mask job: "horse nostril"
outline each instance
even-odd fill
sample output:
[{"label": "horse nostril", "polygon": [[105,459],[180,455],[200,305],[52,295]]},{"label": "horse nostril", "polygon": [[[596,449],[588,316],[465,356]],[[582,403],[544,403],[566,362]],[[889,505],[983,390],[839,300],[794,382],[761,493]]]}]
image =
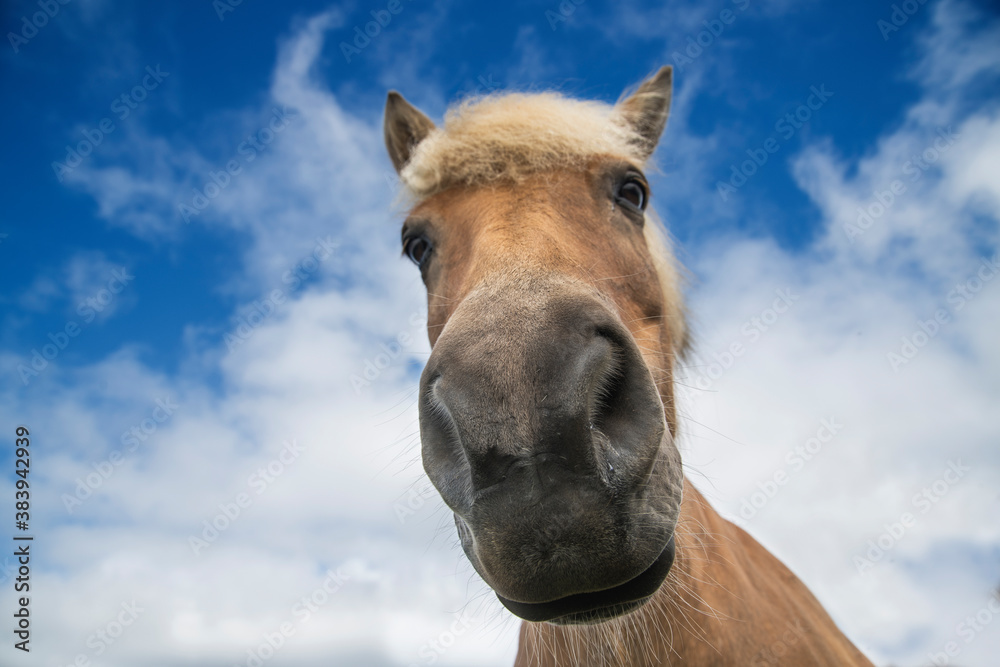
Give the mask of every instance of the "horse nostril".
[{"label": "horse nostril", "polygon": [[466,449],[462,441],[461,432],[448,404],[441,396],[442,374],[438,369],[431,373],[429,364],[422,379],[418,401],[420,413],[419,427],[422,445],[421,452],[425,470],[449,506],[456,512],[466,511],[471,503],[470,484],[472,472]]},{"label": "horse nostril", "polygon": [[[533,324],[514,348],[480,324],[481,318],[464,313],[437,342],[421,381],[419,404],[423,465],[448,505],[458,512],[469,510],[484,494],[508,494],[520,484],[524,502],[572,480],[588,480],[623,498],[647,478],[658,455],[665,428],[663,406],[651,374],[630,331],[600,304],[586,301],[558,309]],[[531,481],[510,482],[512,476]]]},{"label": "horse nostril", "polygon": [[593,395],[591,410],[590,428],[604,431],[608,424],[616,418],[620,409],[620,405],[624,399],[623,395],[625,391],[625,370],[620,355],[612,351],[612,358],[608,367],[598,379],[597,385]]},{"label": "horse nostril", "polygon": [[598,375],[591,391],[589,423],[596,459],[602,463],[601,475],[613,486],[617,483],[628,483],[625,478],[631,478],[631,484],[648,476],[665,427],[662,407],[653,378],[635,344],[620,331],[611,328],[597,331],[597,336],[608,342],[610,349],[607,363]]}]

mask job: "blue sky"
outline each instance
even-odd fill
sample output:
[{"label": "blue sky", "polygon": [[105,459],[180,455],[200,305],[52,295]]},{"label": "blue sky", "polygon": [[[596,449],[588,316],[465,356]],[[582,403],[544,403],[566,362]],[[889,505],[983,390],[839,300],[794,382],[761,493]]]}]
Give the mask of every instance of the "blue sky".
[{"label": "blue sky", "polygon": [[[622,9],[590,2],[561,21],[545,14],[560,11],[544,4],[427,6],[407,1],[394,21],[348,64],[337,45],[354,40],[353,28],[371,19],[368,5],[340,6],[344,28],[331,31],[329,47],[316,65],[315,75],[336,93],[345,110],[362,118],[378,118],[387,88],[397,87],[438,115],[448,100],[483,85],[522,89],[558,88],[572,94],[614,101],[624,88],[663,62],[678,60],[678,84],[695,77],[708,80],[691,106],[689,133],[700,138],[724,130],[733,145],[706,156],[706,169],[724,180],[731,164],[745,159],[741,147],[763,144],[777,120],[806,100],[811,86],[822,84],[835,94],[828,108],[783,144],[774,166],[761,172],[738,198],[742,211],[724,218],[689,204],[665,211],[679,240],[697,239],[718,224],[772,237],[789,248],[801,248],[816,236],[817,215],[781,163],[812,137],[828,137],[847,160],[861,156],[881,131],[898,123],[920,91],[902,75],[915,36],[930,12],[919,11],[902,32],[884,41],[875,22],[888,12],[876,3],[811,4],[786,11],[730,2],[735,18],[690,64],[677,56],[727,4],[706,15],[683,7]],[[143,361],[174,371],[183,355],[182,326],[192,322],[221,328],[236,303],[235,295],[220,294],[216,285],[238,269],[239,248],[248,241],[227,229],[186,226],[179,212],[163,220],[156,236],[142,240],[102,218],[93,199],[57,179],[52,166],[109,117],[116,128],[84,161],[87,166],[114,164],[134,133],[144,132],[177,146],[196,146],[207,163],[227,161],[242,138],[230,116],[263,98],[280,41],[307,17],[328,7],[323,4],[242,4],[218,17],[210,3],[188,3],[151,12],[141,4],[94,3],[86,9],[69,7],[14,54],[9,48],[2,63],[11,89],[19,91],[4,112],[12,134],[3,175],[10,188],[7,241],[19,250],[0,270],[11,295],[28,290],[43,267],[53,271],[85,248],[143,265],[143,280],[134,285],[135,304],[97,335],[82,336],[69,354],[91,359],[129,342],[143,342],[157,350]],[[56,308],[43,310],[4,328],[5,345],[30,348],[65,315]],[[143,80],[146,66],[159,66],[168,74],[124,120],[111,105]],[[16,25],[31,3],[8,8],[7,25]],[[169,289],[186,295],[183,300],[158,298]],[[691,24],[678,26],[677,13]]]},{"label": "blue sky", "polygon": [[[687,472],[723,513],[738,520],[745,501],[832,415],[847,426],[745,525],[794,568],[877,664],[926,665],[1000,582],[997,437],[999,280],[972,282],[995,261],[1000,223],[1000,23],[990,2],[913,2],[895,16],[892,2],[514,3],[401,2],[390,22],[356,52],[345,48],[388,3],[141,3],[71,0],[34,32],[23,24],[41,10],[36,2],[4,3],[0,68],[5,88],[5,206],[0,228],[0,429],[28,423],[41,445],[33,471],[36,532],[51,544],[38,555],[37,654],[13,664],[68,664],[80,653],[97,658],[86,639],[123,603],[138,597],[150,611],[100,658],[110,665],[235,664],[333,567],[349,578],[271,664],[423,665],[425,645],[467,612],[474,628],[434,660],[447,665],[510,664],[516,624],[493,604],[456,549],[446,513],[419,470],[412,395],[427,345],[420,323],[423,294],[418,275],[399,257],[394,175],[380,139],[386,90],[396,89],[438,121],[451,101],[478,92],[551,89],[610,102],[662,64],[675,64],[674,108],[652,174],[653,204],[669,226],[692,277],[687,293],[699,346],[681,378],[687,388]],[[248,476],[279,457],[290,440],[306,448],[208,552],[194,554],[188,538],[248,487]],[[972,466],[869,573],[855,559],[933,483],[959,458]],[[960,644],[960,665],[988,665],[1000,631],[998,622]],[[351,380],[403,333],[413,339],[362,389]],[[64,499],[116,451],[124,457],[77,507]],[[790,313],[748,337],[781,289],[797,295]],[[744,357],[722,364],[732,342],[749,343]],[[204,210],[186,217],[182,207],[207,194]],[[933,335],[918,343],[942,310]],[[14,495],[8,475],[1,497]]]}]

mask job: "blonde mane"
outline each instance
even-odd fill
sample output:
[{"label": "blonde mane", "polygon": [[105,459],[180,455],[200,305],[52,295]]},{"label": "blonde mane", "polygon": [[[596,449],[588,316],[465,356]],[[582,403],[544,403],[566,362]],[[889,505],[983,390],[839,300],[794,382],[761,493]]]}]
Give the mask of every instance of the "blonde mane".
[{"label": "blonde mane", "polygon": [[[602,102],[577,100],[555,92],[536,93],[497,93],[468,99],[446,111],[443,126],[434,128],[418,145],[400,175],[407,196],[416,202],[453,186],[473,186],[504,182],[519,182],[533,174],[555,169],[584,168],[591,159],[601,156],[625,159],[643,168],[647,162],[643,139],[622,116],[617,107]],[[688,338],[681,286],[681,269],[672,252],[669,234],[650,208],[643,232],[657,272],[666,304],[665,323],[670,332],[675,353],[680,354],[687,350]]]}]

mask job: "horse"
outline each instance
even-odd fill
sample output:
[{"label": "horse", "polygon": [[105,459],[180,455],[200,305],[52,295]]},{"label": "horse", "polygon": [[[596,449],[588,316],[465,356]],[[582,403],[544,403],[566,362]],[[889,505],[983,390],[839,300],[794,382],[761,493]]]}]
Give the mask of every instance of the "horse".
[{"label": "horse", "polygon": [[871,665],[792,571],[736,525],[721,517],[684,475],[678,446],[679,428],[674,375],[691,346],[682,295],[682,269],[674,258],[670,238],[650,207],[650,187],[645,173],[665,126],[672,99],[672,68],[666,65],[615,104],[575,99],[557,92],[504,92],[469,98],[449,108],[441,128],[394,90],[388,93],[383,126],[387,151],[402,184],[408,211],[401,232],[402,253],[418,266],[426,288],[431,352],[418,384],[419,429],[424,470],[454,516],[459,541],[470,563],[507,609],[522,620],[515,667],[570,665]]}]

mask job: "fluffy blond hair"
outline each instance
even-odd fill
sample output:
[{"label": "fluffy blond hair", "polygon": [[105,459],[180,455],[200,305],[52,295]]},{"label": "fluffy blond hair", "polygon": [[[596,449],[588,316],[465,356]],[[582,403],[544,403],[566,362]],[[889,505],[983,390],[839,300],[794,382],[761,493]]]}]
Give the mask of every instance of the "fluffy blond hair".
[{"label": "fluffy blond hair", "polygon": [[447,111],[443,127],[436,128],[420,142],[399,176],[412,195],[421,198],[455,185],[479,185],[504,180],[518,181],[531,174],[552,169],[576,166],[597,155],[616,156],[643,164],[646,160],[641,154],[642,139],[625,123],[612,106],[601,102],[573,100],[552,91],[534,94],[514,93],[494,94],[467,100]]}]

